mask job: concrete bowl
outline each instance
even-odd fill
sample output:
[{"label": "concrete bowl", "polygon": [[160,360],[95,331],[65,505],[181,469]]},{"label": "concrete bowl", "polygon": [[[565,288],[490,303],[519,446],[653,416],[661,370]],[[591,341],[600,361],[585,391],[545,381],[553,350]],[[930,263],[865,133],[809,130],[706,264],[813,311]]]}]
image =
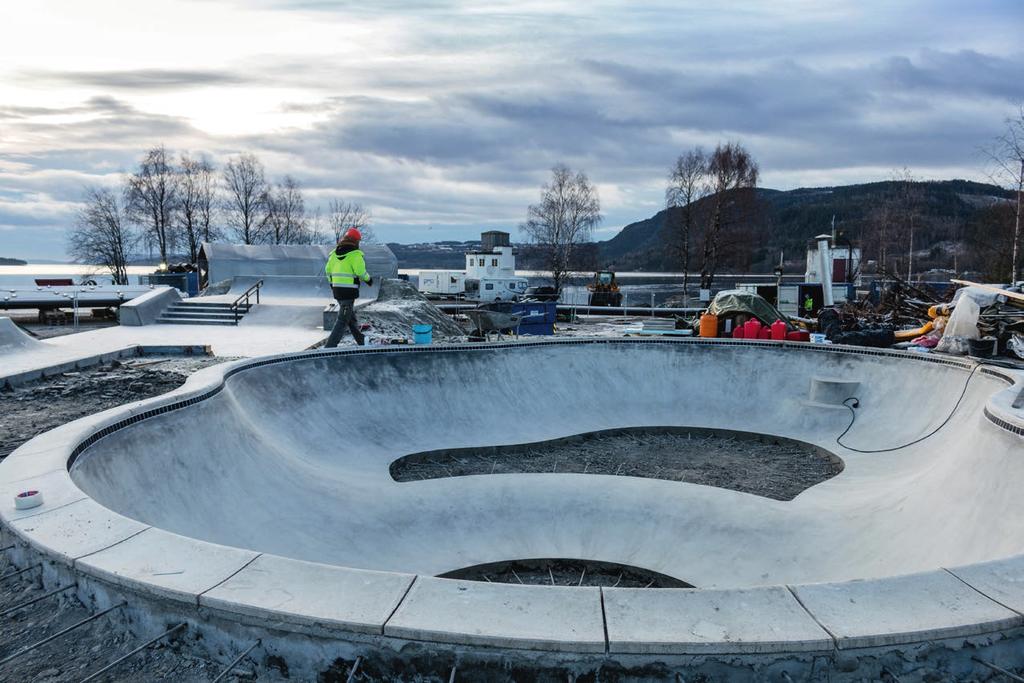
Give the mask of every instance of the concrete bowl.
[{"label": "concrete bowl", "polygon": [[[304,635],[288,652],[312,658],[309,636],[343,644],[352,654],[434,648],[460,656],[500,656],[581,671],[597,660],[638,671],[655,663],[672,668],[695,656],[764,668],[849,650],[903,653],[902,648],[1018,637],[1024,611],[1024,510],[1015,481],[1024,473],[1024,417],[1010,406],[1022,374],[945,357],[844,347],[723,340],[623,340],[619,339],[308,352],[235,362],[201,371],[175,392],[85,418],[34,438],[0,464],[0,517],[19,544],[100,597],[129,593],[156,614],[174,613],[235,639],[240,628]],[[497,474],[400,483],[390,478],[388,465],[405,454],[434,449],[525,443],[606,429],[650,426],[695,427],[760,433],[804,441],[843,458],[843,472],[786,502],[690,483],[588,474]],[[697,589],[641,589],[491,584],[435,578],[459,567],[530,557],[560,557],[626,564],[677,577]],[[13,496],[26,489],[42,490],[46,503],[34,509],[15,510]]]}]

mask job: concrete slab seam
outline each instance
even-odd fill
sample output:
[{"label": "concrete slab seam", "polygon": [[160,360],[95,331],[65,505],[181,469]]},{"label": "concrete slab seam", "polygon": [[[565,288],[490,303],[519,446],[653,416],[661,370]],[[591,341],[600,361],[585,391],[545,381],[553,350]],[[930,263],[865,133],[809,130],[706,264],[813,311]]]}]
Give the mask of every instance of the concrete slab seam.
[{"label": "concrete slab seam", "polygon": [[[25,477],[17,479],[8,480],[4,483],[11,484],[17,484],[21,482],[38,479],[57,473],[66,472],[66,469],[62,468],[55,468]],[[46,510],[40,510],[33,514],[40,514]],[[48,451],[40,451],[37,453],[44,453]]]},{"label": "concrete slab seam", "polygon": [[99,549],[74,558],[71,564],[72,568],[77,568],[78,561],[98,553],[103,552],[134,538],[138,535],[155,528],[151,526],[146,526],[146,527],[123,538],[109,545]]},{"label": "concrete slab seam", "polygon": [[384,634],[389,623],[406,599],[419,578],[419,575],[415,575],[412,581],[410,581],[403,594],[382,624],[380,634]]},{"label": "concrete slab seam", "polygon": [[600,605],[605,644],[605,652],[607,655],[610,651],[610,643],[605,602],[604,587],[599,587]]},{"label": "concrete slab seam", "polygon": [[951,569],[943,567],[942,570],[946,572],[969,588],[973,590],[985,598],[1019,615],[1024,619],[1024,613],[992,597],[973,585],[963,578],[958,575]]},{"label": "concrete slab seam", "polygon": [[246,562],[238,569],[217,583],[196,595],[196,604],[199,605],[202,596],[222,585],[243,571],[264,554],[265,553],[257,553],[256,555]]},{"label": "concrete slab seam", "polygon": [[792,585],[787,585],[784,587],[789,591],[800,606],[811,618],[829,637],[832,641],[834,651],[838,651],[839,647],[839,638],[829,629],[818,618],[807,606],[800,597]]}]

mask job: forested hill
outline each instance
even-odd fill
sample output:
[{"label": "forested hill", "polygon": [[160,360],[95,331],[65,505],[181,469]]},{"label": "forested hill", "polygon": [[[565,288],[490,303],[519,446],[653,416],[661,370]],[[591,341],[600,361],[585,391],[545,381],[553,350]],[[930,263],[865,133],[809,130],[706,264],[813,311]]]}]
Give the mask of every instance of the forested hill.
[{"label": "forested hill", "polygon": [[[807,240],[830,229],[834,215],[837,228],[849,239],[865,247],[866,258],[871,258],[881,225],[894,225],[885,235],[893,250],[901,248],[898,224],[909,223],[907,216],[913,215],[915,251],[952,248],[970,238],[972,227],[983,213],[996,205],[1004,206],[1014,193],[995,186],[963,180],[906,183],[890,181],[854,185],[784,191],[757,189],[754,207],[747,211],[739,235],[725,236],[722,267],[768,272],[777,260],[781,250],[787,258],[802,259]],[[613,239],[598,243],[601,266],[624,270],[678,270],[678,260],[666,246],[666,222],[670,215],[667,209],[647,219],[627,225]],[[707,208],[708,198],[696,203],[697,213]],[[698,233],[693,240],[695,249],[699,250],[701,237]],[[691,261],[691,268],[700,261],[698,253]]]},{"label": "forested hill", "polygon": [[0,257],[0,266],[20,266],[27,265],[27,262],[19,259],[12,258]]}]

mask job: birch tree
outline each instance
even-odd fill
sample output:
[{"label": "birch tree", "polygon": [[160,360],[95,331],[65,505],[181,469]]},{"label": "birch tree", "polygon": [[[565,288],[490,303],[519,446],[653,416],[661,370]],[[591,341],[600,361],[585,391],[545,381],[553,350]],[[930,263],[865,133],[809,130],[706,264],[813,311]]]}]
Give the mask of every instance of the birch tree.
[{"label": "birch tree", "polygon": [[372,228],[368,225],[371,218],[369,210],[360,203],[334,199],[329,203],[328,212],[328,223],[336,241],[340,240],[346,230],[356,228],[361,232],[364,241],[373,241],[374,237]]},{"label": "birch tree", "polygon": [[264,240],[267,215],[268,188],[263,165],[254,154],[243,154],[228,161],[224,168],[222,175],[226,194],[224,201],[225,220],[235,237],[244,244],[256,244]]},{"label": "birch tree", "polygon": [[707,172],[709,180],[709,195],[713,198],[707,227],[705,231],[702,253],[700,287],[704,289],[710,289],[719,263],[719,254],[725,229],[742,217],[753,203],[753,192],[759,179],[759,167],[747,150],[740,143],[730,142],[724,145],[719,144],[707,160]]},{"label": "birch tree", "polygon": [[1022,222],[1022,209],[1024,209],[1024,105],[1021,105],[1016,115],[1007,119],[1004,133],[998,137],[994,143],[986,152],[991,164],[990,176],[994,183],[1012,190],[1015,194],[1012,227],[1012,242],[1009,274],[1011,285],[1021,279]]},{"label": "birch tree", "polygon": [[684,300],[687,295],[691,247],[695,234],[697,216],[695,203],[708,193],[708,157],[699,146],[678,157],[670,170],[668,185],[665,192],[667,212],[669,247],[678,254],[678,261],[682,274],[682,288]]},{"label": "birch tree", "polygon": [[309,242],[305,204],[301,189],[297,181],[288,174],[278,185],[268,192],[266,203],[267,240],[275,244],[301,244]]},{"label": "birch tree", "polygon": [[216,198],[214,171],[212,164],[204,158],[196,159],[182,154],[179,164],[179,208],[177,215],[179,231],[187,244],[189,251],[190,263],[197,263],[199,249],[202,243],[212,241],[214,236],[213,215]]},{"label": "birch tree", "polygon": [[128,285],[127,264],[135,241],[117,194],[105,188],[90,187],[85,190],[84,204],[78,213],[73,227],[68,234],[68,252],[75,255],[75,260],[82,263],[91,263],[103,266],[111,275],[115,285]]},{"label": "birch tree", "polygon": [[166,148],[162,145],[151,149],[146,153],[135,172],[128,177],[125,192],[125,209],[128,217],[142,227],[148,241],[158,247],[161,264],[166,264],[170,250],[174,248],[177,242],[174,227],[174,219],[179,199],[178,174],[170,161]]},{"label": "birch tree", "polygon": [[542,186],[540,201],[528,207],[528,217],[521,227],[537,247],[547,269],[551,272],[554,288],[560,292],[563,283],[572,272],[581,246],[591,241],[593,230],[602,220],[597,190],[583,171],[574,172],[565,165],[559,164],[552,168],[551,181]]}]

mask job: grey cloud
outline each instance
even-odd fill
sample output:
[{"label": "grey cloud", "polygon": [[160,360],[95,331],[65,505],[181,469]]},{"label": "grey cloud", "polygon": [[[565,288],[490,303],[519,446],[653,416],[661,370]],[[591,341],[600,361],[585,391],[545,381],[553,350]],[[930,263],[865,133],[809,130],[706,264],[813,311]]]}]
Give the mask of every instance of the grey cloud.
[{"label": "grey cloud", "polygon": [[215,85],[231,85],[245,83],[248,79],[236,72],[221,70],[136,69],[132,70],[91,71],[27,71],[21,73],[20,78],[36,83],[88,86],[119,90],[143,91],[150,90],[173,90]]}]

